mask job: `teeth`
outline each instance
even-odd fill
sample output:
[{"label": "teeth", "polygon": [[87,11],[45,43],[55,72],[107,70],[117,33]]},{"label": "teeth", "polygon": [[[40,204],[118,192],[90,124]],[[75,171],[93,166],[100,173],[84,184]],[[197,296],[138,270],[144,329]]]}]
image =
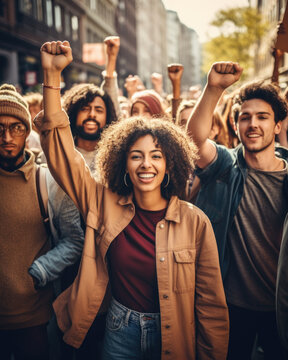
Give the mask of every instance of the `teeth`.
[{"label": "teeth", "polygon": [[152,178],[156,175],[152,174],[139,174],[138,176],[141,178]]},{"label": "teeth", "polygon": [[249,134],[251,135],[247,135],[247,137],[251,138],[255,138],[260,136],[256,134]]}]

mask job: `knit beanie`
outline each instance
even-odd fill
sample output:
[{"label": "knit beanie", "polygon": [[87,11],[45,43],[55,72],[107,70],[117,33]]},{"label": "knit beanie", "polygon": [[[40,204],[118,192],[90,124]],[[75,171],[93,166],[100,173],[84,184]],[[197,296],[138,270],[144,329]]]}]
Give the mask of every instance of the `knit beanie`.
[{"label": "knit beanie", "polygon": [[28,104],[21,95],[17,92],[15,86],[8,84],[3,84],[0,88],[0,115],[6,115],[14,117],[22,121],[26,125],[27,129],[27,133],[29,134],[31,130],[31,116],[29,110]]},{"label": "knit beanie", "polygon": [[132,103],[131,108],[131,113],[132,115],[132,110],[135,103],[138,102],[145,104],[149,110],[150,114],[154,117],[160,117],[164,115],[164,111],[162,107],[161,102],[159,95],[154,92],[155,91],[148,90],[145,90],[134,93],[131,100]]}]

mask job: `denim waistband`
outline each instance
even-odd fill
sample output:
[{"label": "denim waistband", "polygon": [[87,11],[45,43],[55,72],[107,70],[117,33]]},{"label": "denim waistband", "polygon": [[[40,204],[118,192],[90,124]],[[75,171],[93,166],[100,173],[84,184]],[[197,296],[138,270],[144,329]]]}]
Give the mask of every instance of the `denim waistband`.
[{"label": "denim waistband", "polygon": [[113,298],[112,299],[110,305],[110,310],[111,312],[120,316],[125,319],[124,321],[127,325],[129,320],[136,323],[147,321],[155,320],[155,321],[160,328],[160,313],[143,313],[132,310],[126,307]]}]

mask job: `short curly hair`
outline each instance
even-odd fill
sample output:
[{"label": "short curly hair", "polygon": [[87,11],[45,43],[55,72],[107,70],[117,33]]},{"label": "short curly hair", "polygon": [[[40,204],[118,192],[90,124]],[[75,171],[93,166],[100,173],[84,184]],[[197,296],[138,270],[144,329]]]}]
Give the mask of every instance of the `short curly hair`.
[{"label": "short curly hair", "polygon": [[98,96],[104,101],[106,108],[106,126],[117,120],[115,109],[112,101],[109,95],[96,85],[87,83],[89,84],[80,84],[74,85],[70,90],[66,91],[63,97],[63,106],[69,117],[71,130],[74,137],[76,134],[76,121],[79,110],[86,105],[94,100],[94,98]]},{"label": "short curly hair", "polygon": [[166,160],[166,168],[170,176],[170,181],[167,187],[161,186],[161,191],[162,195],[165,199],[169,200],[172,195],[176,195],[180,198],[184,198],[186,183],[195,166],[195,162],[198,158],[196,145],[192,141],[183,129],[164,118],[154,118],[150,119],[141,117],[132,117],[111,125],[105,130],[99,143],[96,159],[97,173],[100,174],[102,183],[112,190],[120,195],[128,195],[133,191],[132,186],[126,186],[124,182],[124,177],[126,170],[126,165],[127,153],[133,144],[140,138],[147,135],[151,135],[156,143],[161,149]]},{"label": "short curly hair", "polygon": [[[262,81],[258,81],[249,83],[240,88],[239,93],[234,98],[234,104],[242,105],[246,101],[254,99],[259,99],[264,101],[268,103],[272,108],[274,115],[275,123],[282,121],[286,118],[288,111],[287,103],[284,98],[281,94],[278,87],[270,83],[265,83]],[[235,124],[237,122],[238,116],[234,117]],[[236,106],[233,106],[235,113],[235,109],[240,109]]]}]

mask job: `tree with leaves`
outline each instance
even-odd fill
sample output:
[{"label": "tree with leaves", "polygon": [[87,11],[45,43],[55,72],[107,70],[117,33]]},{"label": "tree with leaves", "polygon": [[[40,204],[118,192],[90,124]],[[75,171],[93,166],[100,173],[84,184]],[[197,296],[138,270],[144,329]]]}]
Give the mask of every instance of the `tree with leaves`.
[{"label": "tree with leaves", "polygon": [[213,62],[226,60],[237,62],[246,70],[253,65],[253,52],[251,52],[251,46],[259,42],[269,28],[269,26],[255,8],[249,7],[236,7],[225,10],[221,10],[217,12],[214,19],[210,24],[218,29],[219,35],[213,38],[204,45],[204,52],[203,71],[207,73]]}]

